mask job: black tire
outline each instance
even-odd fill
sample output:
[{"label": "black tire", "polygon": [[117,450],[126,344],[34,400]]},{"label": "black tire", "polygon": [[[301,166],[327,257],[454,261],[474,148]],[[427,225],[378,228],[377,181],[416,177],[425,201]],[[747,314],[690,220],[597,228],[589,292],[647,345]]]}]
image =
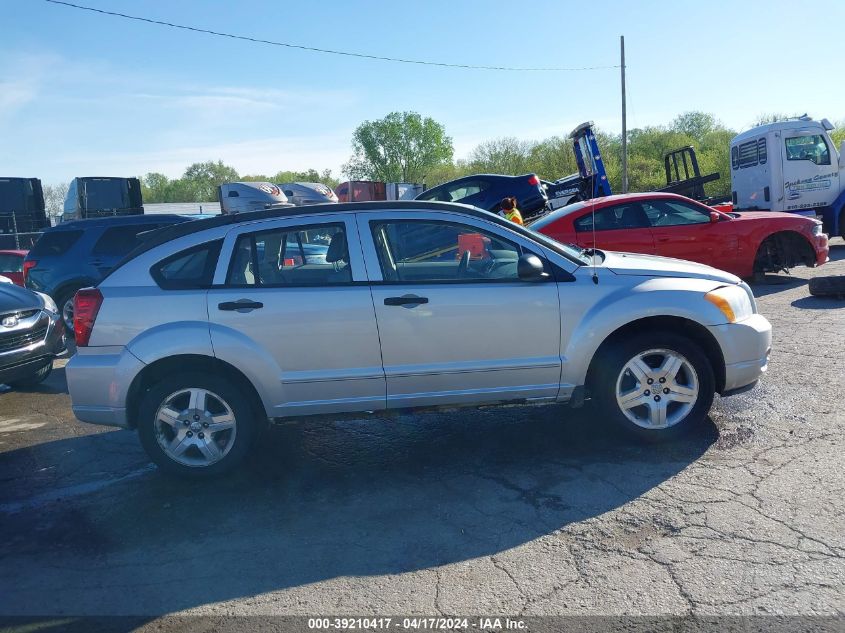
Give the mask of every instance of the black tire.
[{"label": "black tire", "polygon": [[836,297],[845,298],[845,275],[836,276],[816,277],[810,279],[809,284],[809,291],[811,295],[818,297]]},{"label": "black tire", "polygon": [[[242,461],[249,451],[260,429],[259,417],[246,394],[232,381],[218,375],[210,375],[198,372],[186,372],[166,375],[150,388],[141,400],[138,417],[138,431],[141,444],[151,459],[162,471],[182,477],[200,478],[217,476],[230,471]],[[222,458],[210,464],[185,465],[172,458],[159,443],[160,435],[166,441],[167,428],[163,426],[161,432],[157,430],[156,419],[159,409],[173,393],[192,388],[207,390],[230,407],[235,419],[234,439],[231,446]],[[203,429],[197,427],[195,443]],[[188,426],[185,430],[186,434],[192,428]]]},{"label": "black tire", "polygon": [[10,383],[10,386],[17,389],[24,389],[33,387],[44,381],[50,374],[52,372],[53,366],[52,360],[46,364],[30,376]]},{"label": "black tire", "polygon": [[[675,438],[686,433],[702,423],[706,418],[714,399],[715,383],[713,369],[707,357],[698,345],[686,337],[670,332],[663,333],[655,332],[638,334],[611,342],[601,348],[594,362],[594,370],[591,377],[590,393],[604,419],[637,438],[649,441],[661,441]],[[698,394],[688,412],[672,425],[665,428],[645,428],[629,419],[617,402],[617,383],[637,379],[631,374],[621,375],[626,364],[641,354],[651,350],[666,350],[684,358],[694,370],[698,383]],[[667,405],[679,415],[685,405],[674,403]],[[644,398],[647,390],[652,392],[655,386],[642,385]],[[650,401],[647,406],[642,404],[643,412],[652,410]],[[658,395],[649,393],[648,398],[653,398]],[[671,400],[672,396],[659,396]]]}]

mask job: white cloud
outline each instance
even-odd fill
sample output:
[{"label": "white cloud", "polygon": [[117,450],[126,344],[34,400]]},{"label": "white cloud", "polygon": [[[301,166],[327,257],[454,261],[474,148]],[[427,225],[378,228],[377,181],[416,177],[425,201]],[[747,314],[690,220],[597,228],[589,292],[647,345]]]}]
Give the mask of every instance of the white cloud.
[{"label": "white cloud", "polygon": [[128,152],[89,152],[77,153],[65,160],[52,166],[54,170],[69,173],[113,173],[123,175],[140,175],[150,172],[160,172],[172,178],[179,177],[190,163],[208,160],[220,160],[233,167],[241,174],[273,174],[283,170],[330,169],[338,176],[341,164],[348,159],[350,131],[340,133],[291,137],[285,136],[275,136],[228,143],[200,144],[150,151]]},{"label": "white cloud", "polygon": [[37,89],[33,81],[27,80],[19,81],[0,81],[0,118],[8,116],[12,114],[36,98],[37,94]]}]

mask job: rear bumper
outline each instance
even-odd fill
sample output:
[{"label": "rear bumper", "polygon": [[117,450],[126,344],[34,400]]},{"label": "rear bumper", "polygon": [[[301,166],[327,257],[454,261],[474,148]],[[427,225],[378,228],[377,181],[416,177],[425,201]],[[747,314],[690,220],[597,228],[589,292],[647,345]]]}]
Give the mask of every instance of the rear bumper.
[{"label": "rear bumper", "polygon": [[82,348],[71,358],[66,367],[66,375],[74,415],[81,421],[94,424],[129,428],[130,426],[125,406],[130,385],[144,366],[142,362],[124,348]]},{"label": "rear bumper", "polygon": [[771,350],[771,325],[763,315],[756,314],[741,322],[708,327],[720,345],[725,361],[725,383],[720,393],[724,395],[730,395],[757,382],[766,371]]}]

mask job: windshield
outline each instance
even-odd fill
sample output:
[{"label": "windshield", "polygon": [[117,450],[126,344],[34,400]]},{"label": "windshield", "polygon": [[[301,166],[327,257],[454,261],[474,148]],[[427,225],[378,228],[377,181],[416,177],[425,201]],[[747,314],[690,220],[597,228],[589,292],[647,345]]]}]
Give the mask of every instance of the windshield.
[{"label": "windshield", "polygon": [[529,232],[534,240],[553,251],[563,256],[580,263],[589,264],[592,262],[590,254],[592,252],[574,245],[562,244],[536,231],[533,224],[523,228]]},{"label": "windshield", "polygon": [[586,206],[583,202],[579,202],[567,206],[545,215],[523,227],[531,233],[535,240],[552,250],[564,256],[587,264],[592,263],[591,256],[591,251],[579,247],[573,244],[563,244],[554,240],[539,232],[539,230],[556,220],[564,215],[581,210]]}]

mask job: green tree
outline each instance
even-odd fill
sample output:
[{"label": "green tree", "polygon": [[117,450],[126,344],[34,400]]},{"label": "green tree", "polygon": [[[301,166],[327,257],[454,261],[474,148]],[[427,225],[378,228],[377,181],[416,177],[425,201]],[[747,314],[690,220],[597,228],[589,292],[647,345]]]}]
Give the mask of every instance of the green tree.
[{"label": "green tree", "polygon": [[578,171],[571,140],[560,137],[554,136],[533,145],[530,150],[529,161],[529,170],[535,173],[541,178],[548,180],[555,180]]},{"label": "green tree", "polygon": [[709,133],[720,127],[713,115],[707,113],[696,111],[690,111],[677,116],[672,123],[670,127],[671,131],[680,133],[688,136],[699,142]]},{"label": "green tree", "polygon": [[513,137],[505,137],[485,142],[477,146],[470,155],[469,163],[474,172],[481,173],[494,173],[519,175],[530,171],[530,157],[531,151],[535,144],[527,141],[522,141]]},{"label": "green tree", "polygon": [[452,139],[446,135],[444,126],[429,118],[414,112],[392,112],[380,120],[363,122],[355,131],[352,139],[353,155],[343,168],[344,173],[351,179],[368,179],[389,182],[424,182],[430,171],[445,163],[451,162],[453,155]]},{"label": "green tree", "polygon": [[192,201],[201,202],[217,200],[217,187],[221,184],[240,180],[238,172],[233,168],[224,164],[221,160],[196,163],[187,168],[182,178],[193,195]]},{"label": "green tree", "polygon": [[830,132],[831,139],[838,150],[842,142],[845,141],[845,119],[836,123],[836,128]]},{"label": "green tree", "polygon": [[159,203],[169,201],[169,197],[171,186],[171,182],[164,174],[152,172],[141,177],[142,196],[144,201],[150,203]]},{"label": "green tree", "polygon": [[772,123],[783,121],[801,116],[800,114],[768,113],[759,115],[751,125],[751,127],[755,127]]}]

